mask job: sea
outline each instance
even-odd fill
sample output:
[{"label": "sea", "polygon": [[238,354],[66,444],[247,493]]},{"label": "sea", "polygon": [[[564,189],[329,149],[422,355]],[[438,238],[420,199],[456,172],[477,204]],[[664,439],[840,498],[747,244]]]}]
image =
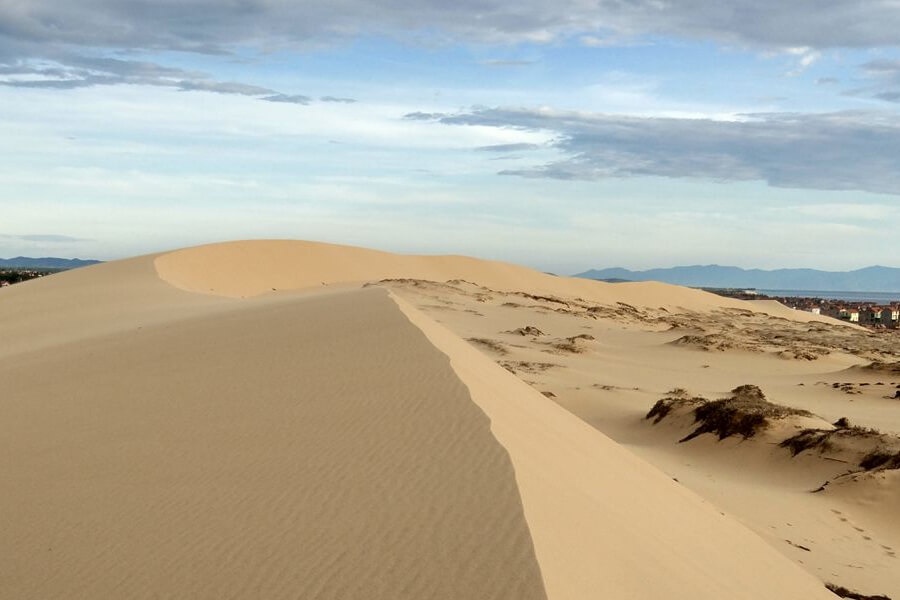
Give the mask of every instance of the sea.
[{"label": "sea", "polygon": [[817,298],[846,301],[851,302],[870,302],[882,304],[900,302],[900,292],[868,292],[846,291],[822,291],[800,290],[772,290],[758,289],[756,291],[763,295],[771,297],[796,297]]}]

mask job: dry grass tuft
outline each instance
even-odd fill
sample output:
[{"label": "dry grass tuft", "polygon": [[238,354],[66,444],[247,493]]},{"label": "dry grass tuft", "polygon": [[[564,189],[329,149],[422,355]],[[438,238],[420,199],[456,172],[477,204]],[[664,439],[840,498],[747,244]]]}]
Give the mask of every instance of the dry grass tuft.
[{"label": "dry grass tuft", "polygon": [[705,403],[697,407],[694,411],[695,422],[701,424],[698,428],[680,441],[684,443],[705,433],[717,434],[719,441],[734,435],[740,435],[745,439],[749,439],[768,426],[770,419],[781,419],[791,416],[813,416],[808,411],[775,404],[768,401],[762,391],[756,385],[742,385],[732,390],[732,397]]},{"label": "dry grass tuft", "polygon": [[827,583],[826,588],[839,597],[852,600],[891,600],[890,597],[883,595],[865,595],[831,583]]},{"label": "dry grass tuft", "polygon": [[667,397],[657,402],[645,418],[655,418],[654,423],[658,423],[674,409],[680,407],[691,407],[695,421],[699,426],[679,442],[689,441],[705,433],[715,434],[721,440],[734,435],[740,435],[745,439],[749,439],[767,426],[772,419],[781,419],[791,416],[813,416],[807,411],[775,404],[768,401],[760,388],[754,385],[742,385],[732,390],[730,397],[713,402],[701,397],[690,397],[686,390],[680,388],[672,389]]},{"label": "dry grass tuft", "polygon": [[681,407],[694,407],[708,402],[708,400],[702,397],[690,397],[687,391],[681,388],[677,388],[670,391],[667,397],[657,401],[645,417],[645,419],[654,419],[653,424],[657,424],[665,418],[673,409]]},{"label": "dry grass tuft", "polygon": [[477,345],[501,355],[504,355],[508,354],[508,350],[501,344],[498,341],[486,338],[467,338],[467,341]]}]

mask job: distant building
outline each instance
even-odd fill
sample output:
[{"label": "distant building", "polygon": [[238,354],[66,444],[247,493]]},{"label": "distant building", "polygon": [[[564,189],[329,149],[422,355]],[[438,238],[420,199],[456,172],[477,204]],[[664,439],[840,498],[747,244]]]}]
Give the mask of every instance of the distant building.
[{"label": "distant building", "polygon": [[861,309],[858,313],[858,323],[866,325],[872,325],[880,323],[882,312],[879,307],[868,307]]},{"label": "distant building", "polygon": [[880,323],[888,328],[898,328],[900,325],[900,306],[891,306],[882,308],[881,313]]},{"label": "distant building", "polygon": [[819,307],[812,307],[808,309],[808,313],[809,312],[816,315],[821,315],[821,308]]},{"label": "distant building", "polygon": [[858,323],[860,320],[860,311],[857,309],[851,309],[843,307],[838,310],[838,318],[852,322]]}]

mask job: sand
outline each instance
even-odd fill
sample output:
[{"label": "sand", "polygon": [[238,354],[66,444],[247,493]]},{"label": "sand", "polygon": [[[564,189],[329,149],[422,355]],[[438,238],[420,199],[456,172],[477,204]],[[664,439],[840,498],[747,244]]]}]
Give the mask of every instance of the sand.
[{"label": "sand", "polygon": [[3,461],[4,595],[11,598],[83,597],[438,598],[545,598],[544,591],[508,454],[490,433],[490,424],[438,351],[405,319],[383,290],[372,289],[260,306],[223,315],[146,328],[138,334],[114,335],[40,352],[3,365],[0,377],[10,383],[3,400],[4,438],[10,450]]},{"label": "sand", "polygon": [[[718,444],[700,439],[689,447],[672,440],[678,421],[649,425],[641,417],[665,386],[681,383],[710,394],[751,375],[780,391],[866,361],[861,354],[831,354],[810,361],[777,356],[797,339],[741,355],[668,344],[682,335],[651,315],[704,315],[747,308],[748,304],[663,284],[613,285],[555,277],[520,267],[462,257],[411,257],[309,242],[261,241],[207,246],[90,267],[7,288],[0,292],[1,437],[0,596],[7,598],[590,598],[834,598],[822,585],[826,579],[875,594],[893,589],[889,555],[864,554],[865,569],[818,573],[845,558],[852,546],[837,544],[836,557],[804,561],[797,549],[766,530],[764,503],[792,495],[797,518],[821,501],[792,543],[845,531],[834,509],[880,544],[891,546],[890,512],[882,510],[895,479],[836,482],[827,495],[803,494],[764,477],[766,469],[731,470]],[[795,315],[782,306],[757,307],[757,329]],[[812,482],[833,475],[817,457],[806,457]],[[807,385],[805,403],[815,404],[815,394],[851,397],[830,387]],[[786,482],[801,462],[785,457],[773,469]],[[756,490],[757,513],[745,508],[736,490]],[[507,332],[530,323],[548,334],[532,337]],[[751,463],[764,454],[746,446],[735,449]],[[797,327],[824,320],[798,315]],[[867,418],[877,420],[886,408],[870,408]],[[740,340],[747,344],[765,334],[756,330]],[[829,333],[844,342],[849,329]],[[493,347],[466,338],[495,340]]]},{"label": "sand", "polygon": [[[401,255],[348,246],[288,240],[257,240],[225,243],[187,248],[155,257],[154,265],[162,279],[181,289],[229,297],[250,297],[274,291],[306,289],[341,283],[372,281],[394,278],[422,279],[435,281],[466,280],[504,291],[522,291],[532,294],[558,295],[609,303],[621,302],[643,306],[684,306],[700,310],[723,307],[746,308],[746,303],[687,288],[655,282],[613,284],[569,277],[558,277],[516,265],[461,256],[425,256]],[[803,321],[833,322],[830,318],[804,313],[798,314],[775,302],[759,301],[757,311]]]},{"label": "sand", "polygon": [[[900,334],[878,334],[842,326],[787,320],[757,310],[757,302],[744,303],[742,308],[669,307],[668,312],[629,308],[618,304],[600,305],[591,310],[560,294],[569,304],[529,300],[483,286],[418,281],[384,284],[521,380],[751,528],[779,552],[825,582],[836,583],[861,592],[900,597],[900,571],[896,557],[900,542],[900,522],[895,513],[900,494],[900,470],[859,473],[859,456],[885,444],[853,438],[858,450],[839,447],[827,452],[809,451],[794,457],[778,443],[807,427],[827,427],[843,416],[856,426],[876,428],[900,444],[900,401],[891,398],[900,382],[889,370],[859,368],[875,358],[888,361],[900,354]],[[716,400],[743,383],[759,385],[774,402],[813,412],[816,417],[790,419],[747,441],[738,436],[719,441],[710,434],[679,444],[696,426],[692,417],[666,419],[656,426],[643,418],[655,402],[675,387]],[[722,347],[674,343],[686,336],[716,336]],[[811,493],[829,481],[823,492]]]}]

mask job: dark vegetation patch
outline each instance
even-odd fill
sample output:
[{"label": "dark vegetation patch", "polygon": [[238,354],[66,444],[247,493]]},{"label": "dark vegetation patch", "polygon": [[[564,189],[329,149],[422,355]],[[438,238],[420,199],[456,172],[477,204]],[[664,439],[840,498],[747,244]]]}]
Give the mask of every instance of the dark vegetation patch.
[{"label": "dark vegetation patch", "polygon": [[644,418],[647,419],[654,419],[653,424],[657,424],[666,417],[673,409],[683,407],[695,407],[709,401],[702,397],[691,397],[685,389],[681,388],[674,388],[667,393],[666,397],[656,402]]},{"label": "dark vegetation patch", "polygon": [[654,423],[658,423],[677,407],[692,407],[695,424],[700,424],[694,431],[679,441],[687,442],[705,433],[713,433],[721,440],[738,434],[747,440],[769,425],[770,420],[781,419],[791,416],[813,416],[807,411],[775,404],[768,401],[762,391],[756,385],[742,385],[732,390],[729,398],[711,401],[701,397],[690,397],[684,389],[677,389],[670,391],[667,397],[657,402],[645,418],[655,418]]},{"label": "dark vegetation patch", "polygon": [[623,311],[631,314],[638,317],[644,315],[641,311],[635,307],[629,304],[622,302],[616,302],[617,306]]},{"label": "dark vegetation patch", "polygon": [[868,442],[871,450],[861,458],[858,464],[864,471],[879,469],[885,470],[900,469],[900,450],[896,449],[898,439],[874,429],[851,425],[847,419],[843,417],[834,423],[835,429],[831,430],[815,429],[806,429],[793,436],[782,441],[779,446],[790,450],[793,457],[805,451],[817,450],[821,453],[840,450],[841,442],[862,441]]},{"label": "dark vegetation patch", "polygon": [[768,425],[770,419],[781,419],[791,416],[814,416],[810,412],[780,405],[769,402],[761,390],[756,385],[742,385],[732,390],[732,397],[714,401],[698,406],[694,411],[695,421],[701,425],[693,432],[679,441],[686,442],[705,433],[717,434],[719,441],[734,435],[740,435],[745,439],[751,438]]},{"label": "dark vegetation patch", "polygon": [[437,284],[437,282],[427,280],[423,280],[408,278],[387,278],[380,280],[376,283],[367,283],[362,287],[368,287],[374,285],[386,283],[392,284],[410,285],[414,287],[423,287],[428,284]]},{"label": "dark vegetation patch", "polygon": [[792,456],[796,456],[802,452],[809,450],[818,450],[823,453],[834,449],[840,440],[870,438],[877,440],[882,436],[881,432],[874,429],[851,425],[847,417],[842,417],[833,424],[835,428],[830,430],[822,429],[805,429],[795,435],[780,442],[779,446],[791,450]]},{"label": "dark vegetation patch", "polygon": [[891,452],[880,449],[876,449],[865,456],[860,462],[859,466],[866,470],[882,469],[887,470],[900,469],[900,452]]},{"label": "dark vegetation patch", "polygon": [[848,589],[844,587],[829,583],[827,583],[826,588],[839,597],[852,600],[891,600],[891,598],[885,595],[865,595]]},{"label": "dark vegetation patch", "polygon": [[587,334],[579,334],[579,335],[568,337],[556,342],[550,342],[551,349],[545,350],[545,352],[554,353],[564,352],[569,353],[578,354],[586,352],[587,348],[579,343],[584,341],[595,340],[594,336]]},{"label": "dark vegetation patch", "polygon": [[754,352],[763,352],[761,345],[753,340],[740,340],[721,334],[713,333],[702,335],[685,335],[671,342],[672,345],[683,346],[687,346],[706,351],[716,351],[723,352],[731,350],[740,350]]},{"label": "dark vegetation patch", "polygon": [[607,384],[594,383],[591,387],[597,389],[605,391],[612,391],[614,390],[625,389],[618,386]]},{"label": "dark vegetation patch", "polygon": [[822,356],[830,354],[829,350],[823,348],[813,347],[808,348],[797,346],[792,346],[777,353],[783,358],[797,360],[802,360],[813,361],[817,360]]},{"label": "dark vegetation patch", "polygon": [[536,295],[524,292],[514,292],[513,295],[523,297],[535,301],[540,301],[559,304],[567,307],[569,306],[569,302],[559,298],[551,296]]},{"label": "dark vegetation patch", "polygon": [[834,431],[815,429],[806,429],[795,435],[786,439],[779,443],[780,447],[789,449],[792,456],[796,456],[802,452],[809,450],[818,449],[823,452],[833,449],[833,446],[830,441],[831,436],[836,432]]},{"label": "dark vegetation patch", "polygon": [[900,361],[889,362],[879,361],[874,361],[869,364],[861,367],[861,370],[900,376]]},{"label": "dark vegetation patch", "polygon": [[467,341],[499,354],[504,355],[508,354],[508,352],[504,346],[495,340],[493,340],[486,338],[467,338]]},{"label": "dark vegetation patch", "polygon": [[831,384],[832,388],[843,392],[847,394],[861,394],[862,392],[856,388],[854,383],[848,382],[840,383],[842,382],[836,382]]},{"label": "dark vegetation patch", "polygon": [[533,336],[537,337],[547,335],[538,328],[530,325],[526,325],[525,327],[520,327],[503,333],[516,334],[523,336]]},{"label": "dark vegetation patch", "polygon": [[482,287],[475,283],[462,279],[452,279],[445,282],[448,284],[452,285],[456,285],[467,284],[476,287]]},{"label": "dark vegetation patch", "polygon": [[544,362],[520,361],[501,361],[499,364],[512,373],[523,372],[534,374],[541,373],[555,367],[560,367],[560,365],[554,363]]}]

